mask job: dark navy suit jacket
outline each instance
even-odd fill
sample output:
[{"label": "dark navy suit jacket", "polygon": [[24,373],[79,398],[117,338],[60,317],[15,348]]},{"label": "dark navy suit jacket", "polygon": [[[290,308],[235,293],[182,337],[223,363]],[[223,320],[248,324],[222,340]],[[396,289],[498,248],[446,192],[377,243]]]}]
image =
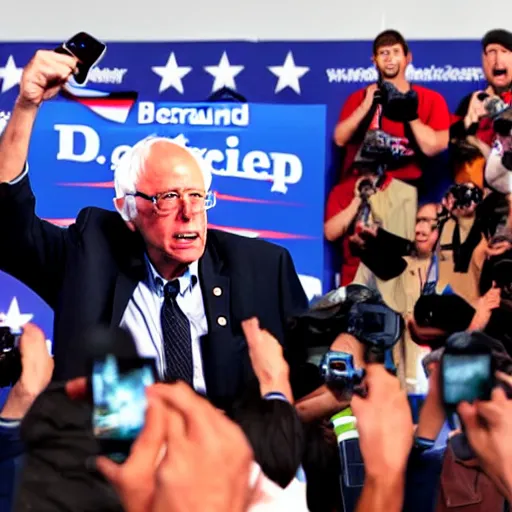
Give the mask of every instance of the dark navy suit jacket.
[{"label": "dark navy suit jacket", "polygon": [[[80,341],[87,329],[98,324],[117,326],[138,283],[145,277],[144,244],[139,235],[130,231],[117,212],[92,207],[80,210],[75,223],[65,229],[40,219],[35,213],[35,200],[28,175],[15,184],[0,184],[0,268],[26,284],[48,303],[55,313],[53,349],[55,363],[54,380],[67,380],[87,373],[87,347]],[[287,317],[307,308],[307,300],[288,250],[263,240],[251,239],[216,230],[208,230],[205,252],[199,262],[199,273],[209,330],[208,336],[202,342],[203,365],[208,396],[218,407],[229,405],[253,377],[246,344],[240,325],[241,321],[253,315],[259,317],[261,326],[269,330],[281,343],[285,344],[285,324]],[[303,347],[285,346],[285,353],[295,362],[307,356]],[[212,292],[216,288],[221,288],[222,294]],[[227,321],[217,322],[223,316]]]}]

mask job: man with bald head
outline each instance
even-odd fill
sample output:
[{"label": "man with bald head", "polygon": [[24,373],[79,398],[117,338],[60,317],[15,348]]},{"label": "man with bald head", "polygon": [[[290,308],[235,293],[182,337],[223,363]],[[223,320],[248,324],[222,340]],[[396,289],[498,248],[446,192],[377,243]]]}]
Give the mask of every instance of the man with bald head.
[{"label": "man with bald head", "polygon": [[[123,156],[115,172],[115,212],[91,207],[80,211],[74,224],[64,230],[37,217],[26,162],[32,129],[40,105],[55,96],[73,73],[77,63],[74,58],[51,51],[39,51],[25,68],[21,79],[19,95],[0,143],[0,238],[4,247],[0,254],[0,269],[19,279],[41,296],[54,310],[54,379],[63,380],[87,374],[87,348],[81,340],[88,329],[99,324],[124,327],[134,336],[138,354],[156,359],[160,376],[165,380],[182,379],[220,407],[228,407],[254,376],[240,322],[247,318],[258,316],[261,325],[283,343],[286,318],[307,308],[307,300],[289,254],[285,249],[261,240],[254,240],[207,228],[207,210],[211,205],[211,169],[198,153],[166,137],[149,137],[140,141]],[[284,347],[286,354],[300,361],[307,354],[295,347]]]}]

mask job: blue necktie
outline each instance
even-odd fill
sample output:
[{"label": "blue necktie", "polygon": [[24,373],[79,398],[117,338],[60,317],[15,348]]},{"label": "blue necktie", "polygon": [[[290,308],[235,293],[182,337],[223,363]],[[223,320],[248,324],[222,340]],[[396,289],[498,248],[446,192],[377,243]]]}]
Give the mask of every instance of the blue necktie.
[{"label": "blue necktie", "polygon": [[164,354],[165,362],[164,381],[182,380],[192,386],[193,384],[193,368],[190,324],[188,319],[177,303],[176,299],[180,286],[179,281],[176,279],[167,283],[164,288],[164,301],[161,311],[161,321],[164,345]]}]

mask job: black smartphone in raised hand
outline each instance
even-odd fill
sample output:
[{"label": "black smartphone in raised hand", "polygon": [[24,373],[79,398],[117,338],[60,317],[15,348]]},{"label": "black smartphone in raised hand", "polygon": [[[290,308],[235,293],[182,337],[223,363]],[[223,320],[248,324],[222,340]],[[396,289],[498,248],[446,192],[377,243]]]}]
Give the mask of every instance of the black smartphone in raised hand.
[{"label": "black smartphone in raised hand", "polygon": [[92,366],[91,387],[93,403],[92,425],[93,433],[99,444],[103,454],[118,462],[124,461],[129,454],[131,446],[137,437],[144,425],[147,403],[145,393],[146,388],[157,381],[156,361],[152,358],[120,358],[113,355],[108,355],[103,358],[95,359]]},{"label": "black smartphone in raised hand", "polygon": [[465,401],[471,403],[477,400],[490,400],[492,391],[495,384],[493,359],[491,352],[479,351],[475,350],[472,354],[470,350],[465,353],[444,353],[441,362],[441,369],[442,391],[443,401],[448,410],[454,411],[459,403]]},{"label": "black smartphone in raised hand", "polygon": [[106,49],[106,44],[98,40],[85,32],[78,33],[55,49],[57,53],[69,54],[75,57],[78,61],[77,67],[78,71],[73,78],[77,85],[84,86],[87,82],[88,76],[90,71],[104,56]]}]

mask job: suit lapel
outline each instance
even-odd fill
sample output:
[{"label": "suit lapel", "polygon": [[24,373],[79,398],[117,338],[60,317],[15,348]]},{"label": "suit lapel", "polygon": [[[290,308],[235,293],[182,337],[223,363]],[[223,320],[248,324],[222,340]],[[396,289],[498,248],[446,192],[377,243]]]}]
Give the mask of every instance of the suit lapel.
[{"label": "suit lapel", "polygon": [[229,375],[226,375],[226,369],[222,363],[227,363],[231,360],[230,353],[232,346],[230,342],[232,331],[230,312],[230,278],[222,274],[223,264],[212,243],[208,243],[204,254],[199,263],[199,275],[204,304],[208,325],[208,336],[201,340],[201,345],[204,373],[208,395],[213,397],[226,392],[226,385],[229,380]]},{"label": "suit lapel", "polygon": [[139,282],[146,278],[147,271],[144,259],[144,252],[143,247],[136,243],[132,243],[131,248],[133,252],[128,256],[119,268],[115,284],[113,300],[113,304],[111,322],[112,327],[119,325],[125,310]]}]

